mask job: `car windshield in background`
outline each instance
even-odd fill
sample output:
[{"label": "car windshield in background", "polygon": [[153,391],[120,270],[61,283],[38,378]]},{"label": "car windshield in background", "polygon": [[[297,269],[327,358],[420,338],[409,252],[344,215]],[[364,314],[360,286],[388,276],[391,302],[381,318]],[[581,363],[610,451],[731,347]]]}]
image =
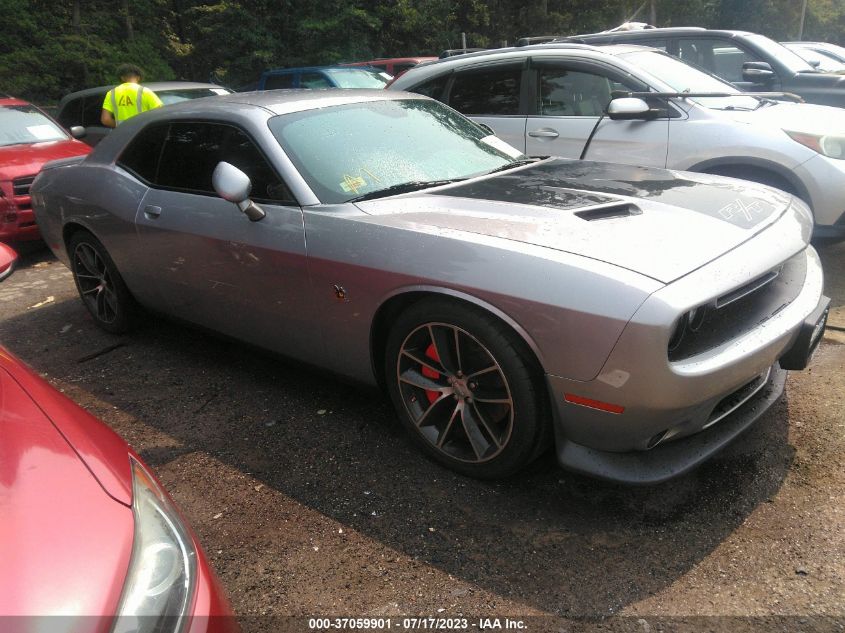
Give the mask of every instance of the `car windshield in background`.
[{"label": "car windshield in background", "polygon": [[351,69],[327,69],[323,71],[330,75],[339,88],[350,89],[380,89],[384,88],[388,81],[387,75],[382,73],[349,68]]},{"label": "car windshield in background", "polygon": [[776,58],[788,68],[790,72],[796,73],[803,72],[819,72],[805,60],[789,49],[765,36],[758,34],[748,34],[747,39],[755,44],[766,52],[768,56]]},{"label": "car windshield in background", "polygon": [[790,49],[809,63],[814,64],[814,67],[823,72],[841,72],[845,71],[845,65],[832,57],[827,55],[820,51],[816,51],[806,48],[799,47]]},{"label": "car windshield in background", "polygon": [[230,91],[224,88],[203,88],[199,89],[163,90],[156,93],[164,105],[170,105],[184,101],[211,96],[230,94]]},{"label": "car windshield in background", "polygon": [[736,93],[737,97],[696,97],[691,100],[705,107],[716,109],[754,110],[761,103],[757,98],[745,96],[734,86],[668,55],[649,51],[637,51],[620,56],[639,67],[642,73],[649,75],[659,83],[667,85],[671,91],[684,92],[703,92]]},{"label": "car windshield in background", "polygon": [[20,144],[31,144],[50,141],[65,140],[69,138],[60,127],[31,105],[9,105],[0,107],[0,146],[6,146]]},{"label": "car windshield in background", "polygon": [[340,203],[409,183],[437,182],[467,178],[503,167],[522,157],[520,153],[495,137],[489,137],[483,129],[447,107],[435,101],[409,99],[359,103],[323,108],[274,117],[269,123],[271,131],[319,199],[325,203]]}]

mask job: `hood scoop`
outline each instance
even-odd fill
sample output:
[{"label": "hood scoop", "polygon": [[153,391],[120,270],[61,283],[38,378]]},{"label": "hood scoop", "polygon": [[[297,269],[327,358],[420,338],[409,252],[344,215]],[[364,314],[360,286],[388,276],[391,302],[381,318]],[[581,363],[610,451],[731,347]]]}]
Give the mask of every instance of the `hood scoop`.
[{"label": "hood scoop", "polygon": [[574,215],[586,221],[592,221],[612,219],[627,217],[642,214],[642,210],[634,204],[626,203],[613,203],[613,204],[597,206],[580,211],[576,211]]}]

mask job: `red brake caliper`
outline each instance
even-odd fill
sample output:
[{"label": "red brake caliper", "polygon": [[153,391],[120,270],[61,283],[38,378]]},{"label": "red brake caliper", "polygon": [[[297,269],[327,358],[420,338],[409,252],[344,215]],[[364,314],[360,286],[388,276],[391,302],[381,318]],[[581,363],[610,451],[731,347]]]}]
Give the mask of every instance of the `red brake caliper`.
[{"label": "red brake caliper", "polygon": [[[439,363],[440,361],[437,351],[433,343],[432,342],[426,350],[425,355],[429,358]],[[422,366],[421,371],[424,376],[435,380],[440,378],[440,374],[434,370],[426,366]],[[430,403],[435,402],[441,395],[439,391],[426,390],[426,395]]]}]

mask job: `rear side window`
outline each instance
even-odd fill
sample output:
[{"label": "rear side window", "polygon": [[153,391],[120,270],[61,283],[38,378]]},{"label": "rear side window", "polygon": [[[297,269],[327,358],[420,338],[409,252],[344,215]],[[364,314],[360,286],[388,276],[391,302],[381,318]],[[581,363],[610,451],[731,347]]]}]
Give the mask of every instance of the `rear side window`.
[{"label": "rear side window", "polygon": [[445,74],[418,85],[419,86],[407,89],[411,92],[427,96],[442,101],[447,82],[450,75],[449,74]]},{"label": "rear side window", "polygon": [[64,106],[59,114],[58,119],[59,123],[66,128],[81,124],[83,99],[81,98],[77,98],[71,100]]},{"label": "rear side window", "polygon": [[449,105],[465,115],[514,115],[519,113],[519,101],[521,68],[508,68],[506,69],[483,69],[455,74],[449,98]]},{"label": "rear side window", "polygon": [[303,73],[300,80],[300,88],[314,89],[329,88],[333,87],[332,85],[326,77],[319,73],[313,72]]},{"label": "rear side window", "polygon": [[294,73],[286,73],[288,74],[274,75],[270,75],[266,77],[264,87],[265,90],[280,89],[288,89],[293,87],[294,79]]},{"label": "rear side window", "polygon": [[86,127],[102,125],[101,120],[102,106],[105,98],[105,94],[98,94],[85,97],[84,102],[81,125]]},{"label": "rear side window", "polygon": [[168,124],[148,127],[139,133],[130,143],[118,159],[117,164],[133,174],[146,183],[155,183],[157,168],[162,149],[167,136]]}]

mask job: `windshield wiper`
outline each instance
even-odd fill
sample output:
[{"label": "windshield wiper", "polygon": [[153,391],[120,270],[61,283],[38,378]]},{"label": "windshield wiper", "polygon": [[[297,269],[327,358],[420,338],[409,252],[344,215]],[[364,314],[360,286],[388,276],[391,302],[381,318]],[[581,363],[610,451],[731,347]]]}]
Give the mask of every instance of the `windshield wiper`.
[{"label": "windshield wiper", "polygon": [[397,184],[378,190],[373,191],[351,199],[346,202],[356,202],[398,194],[421,190],[432,187],[449,184],[466,180],[466,178],[462,177],[460,178],[425,181],[411,181]]},{"label": "windshield wiper", "polygon": [[520,166],[537,162],[542,159],[538,158],[529,158],[517,160],[499,167],[495,168],[485,174],[488,175],[504,171]]}]

